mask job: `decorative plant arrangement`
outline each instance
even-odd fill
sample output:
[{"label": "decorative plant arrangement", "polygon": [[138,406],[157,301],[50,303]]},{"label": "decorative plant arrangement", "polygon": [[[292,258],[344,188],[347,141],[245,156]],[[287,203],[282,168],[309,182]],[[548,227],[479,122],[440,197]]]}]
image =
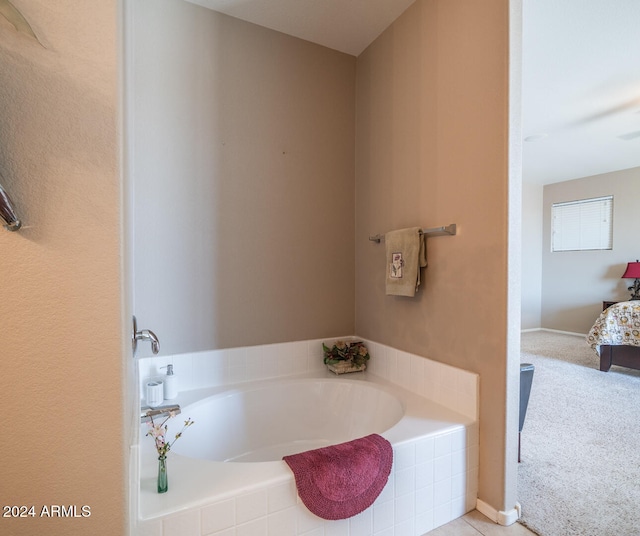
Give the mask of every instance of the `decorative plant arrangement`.
[{"label": "decorative plant arrangement", "polygon": [[168,428],[167,421],[171,418],[175,416],[175,412],[170,412],[168,416],[159,424],[155,423],[152,415],[149,415],[150,419],[149,425],[150,429],[146,435],[154,438],[155,444],[159,457],[157,488],[157,493],[164,493],[168,491],[168,482],[166,461],[166,457],[172,446],[182,435],[185,429],[192,425],[195,422],[189,418],[185,421],[181,430],[176,434],[174,439],[170,442],[166,440],[166,435]]},{"label": "decorative plant arrangement", "polygon": [[362,371],[366,369],[366,364],[370,357],[367,347],[361,341],[349,342],[339,340],[330,348],[323,343],[324,361],[328,369],[337,374],[351,372]]}]

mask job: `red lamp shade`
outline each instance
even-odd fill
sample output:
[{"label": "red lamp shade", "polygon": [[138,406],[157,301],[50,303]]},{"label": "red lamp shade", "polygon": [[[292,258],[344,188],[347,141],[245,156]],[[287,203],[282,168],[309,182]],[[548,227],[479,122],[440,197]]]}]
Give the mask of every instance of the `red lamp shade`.
[{"label": "red lamp shade", "polygon": [[640,278],[640,260],[635,262],[629,262],[626,269],[625,273],[620,278]]}]

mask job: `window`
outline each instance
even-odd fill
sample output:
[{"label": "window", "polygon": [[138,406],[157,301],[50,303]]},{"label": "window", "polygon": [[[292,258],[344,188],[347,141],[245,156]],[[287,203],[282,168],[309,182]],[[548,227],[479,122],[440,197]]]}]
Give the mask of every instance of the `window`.
[{"label": "window", "polygon": [[612,232],[613,196],[602,197],[552,204],[552,252],[567,251],[596,250],[612,250]]}]

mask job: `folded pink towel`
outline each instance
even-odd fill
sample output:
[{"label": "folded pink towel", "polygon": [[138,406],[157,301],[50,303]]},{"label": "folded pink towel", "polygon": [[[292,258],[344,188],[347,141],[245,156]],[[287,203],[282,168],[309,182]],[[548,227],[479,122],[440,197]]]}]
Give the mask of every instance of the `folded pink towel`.
[{"label": "folded pink towel", "polygon": [[386,484],[392,467],[393,451],[390,443],[378,434],[374,434],[344,443],[282,457],[294,473],[298,493],[302,501],[311,512],[324,519],[333,520],[349,518],[371,506]]}]

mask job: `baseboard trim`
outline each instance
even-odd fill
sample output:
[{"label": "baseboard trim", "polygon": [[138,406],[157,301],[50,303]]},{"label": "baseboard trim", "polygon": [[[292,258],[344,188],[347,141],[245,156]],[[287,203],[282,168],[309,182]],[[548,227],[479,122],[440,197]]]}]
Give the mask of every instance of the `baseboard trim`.
[{"label": "baseboard trim", "polygon": [[565,331],[546,328],[541,328],[541,331],[549,332],[554,333],[569,335],[580,337],[585,337],[588,335],[585,333],[580,333]]},{"label": "baseboard trim", "polygon": [[503,526],[508,526],[516,522],[520,518],[521,512],[521,505],[517,501],[513,508],[507,511],[498,511],[487,503],[477,498],[476,509],[492,521]]},{"label": "baseboard trim", "polygon": [[585,334],[567,331],[558,330],[547,328],[530,328],[521,330],[521,333],[541,332],[546,332],[562,334],[581,337],[585,337],[587,336],[586,332]]}]

